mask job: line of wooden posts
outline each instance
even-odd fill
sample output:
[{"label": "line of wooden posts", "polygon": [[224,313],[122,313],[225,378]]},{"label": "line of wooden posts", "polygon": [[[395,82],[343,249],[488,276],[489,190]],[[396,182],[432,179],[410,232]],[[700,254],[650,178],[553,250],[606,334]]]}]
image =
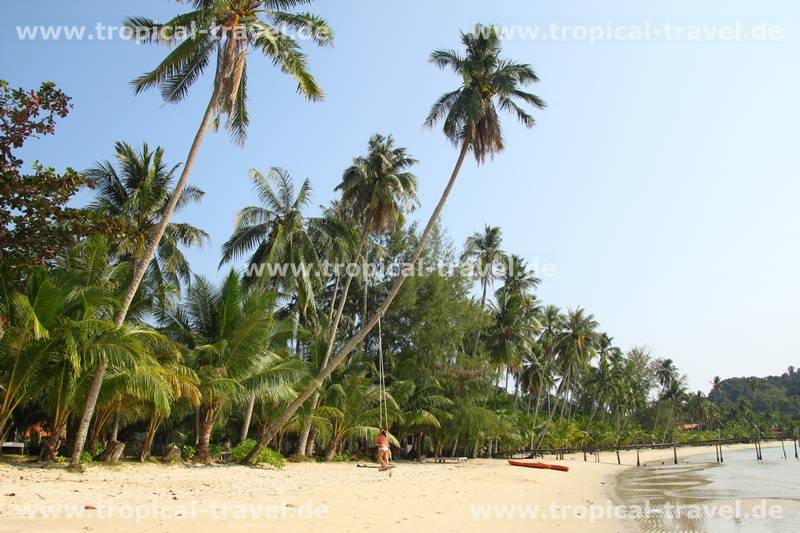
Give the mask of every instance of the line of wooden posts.
[{"label": "line of wooden posts", "polygon": [[[678,443],[644,444],[624,445],[606,448],[578,448],[574,449],[566,448],[553,448],[521,449],[514,451],[508,450],[497,456],[509,459],[522,454],[534,457],[548,455],[555,455],[557,459],[563,459],[566,454],[582,453],[584,461],[588,461],[587,454],[592,454],[595,462],[600,462],[600,451],[615,451],[617,462],[621,466],[620,450],[636,450],[636,467],[641,466],[639,451],[643,449],[665,449],[672,448],[674,464],[678,465],[678,456],[677,451],[678,447],[711,445],[715,446],[716,463],[724,463],[723,446],[727,444],[738,444],[752,442],[756,453],[756,460],[763,460],[761,443],[764,440],[759,430],[754,437],[748,438],[724,439],[719,436],[714,440],[700,441],[682,444]],[[795,460],[800,458],[798,454],[798,433],[795,428],[790,436],[784,435],[769,440],[780,440],[784,459],[788,458],[785,443],[786,438],[791,438],[793,444]]]}]

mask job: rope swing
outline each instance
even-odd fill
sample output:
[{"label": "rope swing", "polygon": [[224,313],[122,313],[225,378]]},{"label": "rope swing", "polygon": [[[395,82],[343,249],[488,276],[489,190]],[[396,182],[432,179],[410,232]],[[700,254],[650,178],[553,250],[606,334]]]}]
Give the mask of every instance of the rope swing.
[{"label": "rope swing", "polygon": [[385,369],[382,346],[382,332],[381,325],[382,313],[379,313],[377,325],[378,327],[378,331],[379,377],[379,409],[380,429],[388,429],[389,420],[388,413],[388,406],[386,398],[387,397],[385,379]]}]

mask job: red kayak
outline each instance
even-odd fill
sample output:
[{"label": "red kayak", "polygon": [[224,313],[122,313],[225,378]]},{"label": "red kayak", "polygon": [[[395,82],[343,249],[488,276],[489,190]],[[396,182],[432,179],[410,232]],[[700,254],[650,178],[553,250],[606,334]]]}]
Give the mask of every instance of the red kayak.
[{"label": "red kayak", "polygon": [[568,472],[569,470],[568,466],[556,465],[548,464],[540,462],[527,462],[511,460],[508,460],[508,463],[513,466],[527,467],[531,468],[546,469]]}]

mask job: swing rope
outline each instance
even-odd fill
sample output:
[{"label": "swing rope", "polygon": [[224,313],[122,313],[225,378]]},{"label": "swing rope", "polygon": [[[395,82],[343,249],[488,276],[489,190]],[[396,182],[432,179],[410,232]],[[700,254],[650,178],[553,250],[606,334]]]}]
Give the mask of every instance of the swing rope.
[{"label": "swing rope", "polygon": [[378,314],[378,341],[379,363],[379,409],[380,429],[388,429],[388,424],[389,420],[388,413],[388,406],[386,398],[385,370],[382,346],[381,314]]}]

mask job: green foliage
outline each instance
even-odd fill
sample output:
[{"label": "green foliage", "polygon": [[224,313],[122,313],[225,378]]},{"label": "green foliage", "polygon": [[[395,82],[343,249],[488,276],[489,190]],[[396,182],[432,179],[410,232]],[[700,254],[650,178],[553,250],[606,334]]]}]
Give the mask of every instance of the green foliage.
[{"label": "green foliage", "polygon": [[[269,448],[265,448],[259,452],[256,459],[256,463],[268,464],[278,468],[283,468],[285,461],[281,454]],[[232,450],[233,459],[238,462],[242,460],[256,445],[256,440],[248,439],[243,442],[235,446]]]},{"label": "green foliage", "polygon": [[181,452],[181,456],[183,460],[191,461],[195,456],[196,452],[196,448],[192,445],[184,444],[179,446]]},{"label": "green foliage", "polygon": [[37,162],[32,163],[33,174],[22,174],[23,160],[15,155],[31,139],[54,134],[57,119],[64,119],[71,110],[70,99],[51,82],[42,83],[38,90],[11,89],[6,81],[0,79],[0,258],[7,265],[13,265],[18,271],[15,276],[24,276],[32,265],[44,263],[53,259],[67,247],[86,235],[99,234],[112,235],[120,230],[120,226],[111,218],[94,215],[90,210],[67,206],[74,195],[83,188],[93,186],[93,181],[70,168],[62,174]]},{"label": "green foliage", "polygon": [[93,461],[93,457],[94,457],[92,453],[88,451],[83,451],[81,454],[80,459],[80,463],[85,464],[92,463]]}]

